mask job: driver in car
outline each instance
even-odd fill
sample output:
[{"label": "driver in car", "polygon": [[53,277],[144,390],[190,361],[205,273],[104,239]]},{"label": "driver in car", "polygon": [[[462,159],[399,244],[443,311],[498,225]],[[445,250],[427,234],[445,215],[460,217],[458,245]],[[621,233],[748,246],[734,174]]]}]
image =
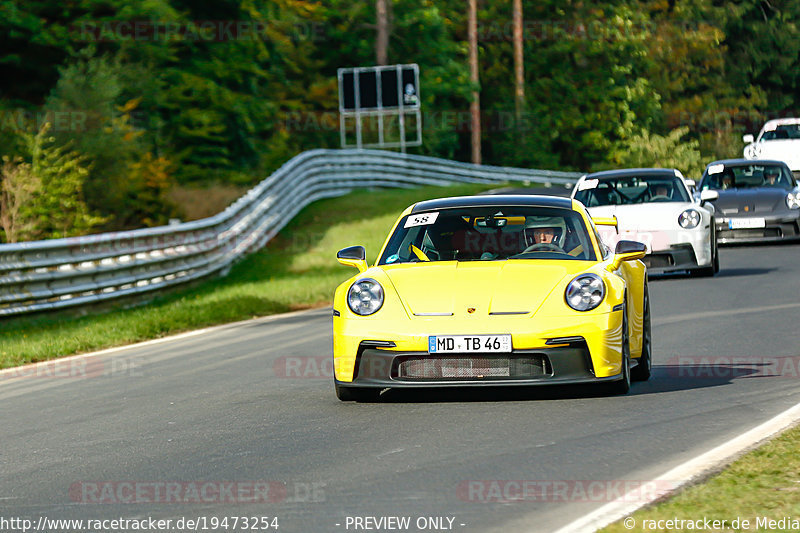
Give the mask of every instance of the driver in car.
[{"label": "driver in car", "polygon": [[725,190],[730,189],[733,185],[733,172],[730,168],[726,168],[721,177],[720,189]]},{"label": "driver in car", "polygon": [[583,253],[583,247],[579,240],[570,237],[575,235],[565,224],[563,220],[550,219],[545,221],[540,221],[538,226],[526,228],[525,233],[527,247],[524,252],[535,251],[555,251],[568,254],[577,257],[581,257]]},{"label": "driver in car", "polygon": [[659,183],[654,186],[652,197],[653,199],[661,197],[669,199],[671,195],[669,188],[665,183]]},{"label": "driver in car", "polygon": [[535,244],[550,244],[554,241],[556,233],[554,227],[540,227],[532,229]]},{"label": "driver in car", "polygon": [[778,169],[775,167],[766,167],[764,171],[764,180],[763,185],[768,186],[773,186],[777,184],[778,174]]},{"label": "driver in car", "polygon": [[543,249],[547,245],[556,246],[560,247],[560,242],[564,232],[564,223],[562,219],[552,217],[548,217],[530,221],[524,231],[525,239],[525,245],[529,247],[533,246],[542,245]]}]

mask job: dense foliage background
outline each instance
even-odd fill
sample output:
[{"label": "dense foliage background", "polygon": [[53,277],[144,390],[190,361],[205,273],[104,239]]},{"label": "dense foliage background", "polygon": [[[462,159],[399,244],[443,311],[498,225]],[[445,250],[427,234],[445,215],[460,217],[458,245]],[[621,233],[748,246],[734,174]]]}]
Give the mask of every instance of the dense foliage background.
[{"label": "dense foliage background", "polygon": [[[177,0],[0,0],[0,127],[2,240],[36,239],[161,224],[182,213],[167,199],[170,188],[219,184],[250,185],[304,149],[339,146],[336,68],[374,64],[375,3],[338,0],[220,0],[205,3]],[[677,166],[694,177],[709,158],[741,155],[741,133],[756,131],[765,118],[796,115],[800,96],[800,3],[795,0],[524,0],[526,105],[521,121],[514,117],[511,0],[483,0],[478,4],[484,163],[568,170],[588,170],[630,165]],[[417,152],[469,161],[468,105],[471,92],[467,64],[466,3],[462,0],[391,0],[389,61],[420,64],[425,144]]]}]

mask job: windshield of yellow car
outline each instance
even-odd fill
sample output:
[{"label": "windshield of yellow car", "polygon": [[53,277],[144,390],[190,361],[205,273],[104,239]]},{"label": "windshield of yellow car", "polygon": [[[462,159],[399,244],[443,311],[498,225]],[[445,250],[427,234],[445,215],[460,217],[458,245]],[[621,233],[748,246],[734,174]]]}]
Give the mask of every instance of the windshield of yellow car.
[{"label": "windshield of yellow car", "polygon": [[681,179],[673,174],[661,174],[657,175],[628,175],[611,177],[595,178],[588,177],[579,183],[575,198],[587,207],[593,207],[611,205],[625,205],[655,202],[691,202],[689,195]]},{"label": "windshield of yellow car", "polygon": [[596,255],[581,215],[569,209],[544,207],[516,206],[500,207],[484,207],[452,208],[411,214],[402,218],[391,236],[378,264],[383,265],[417,262],[456,261],[484,261],[530,259],[573,260],[596,261]]}]

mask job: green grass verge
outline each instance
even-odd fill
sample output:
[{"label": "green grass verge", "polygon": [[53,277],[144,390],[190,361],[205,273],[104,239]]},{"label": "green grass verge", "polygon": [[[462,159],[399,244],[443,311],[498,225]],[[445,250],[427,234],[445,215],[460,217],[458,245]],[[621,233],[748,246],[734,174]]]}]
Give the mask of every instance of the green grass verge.
[{"label": "green grass verge", "polygon": [[[797,452],[800,447],[800,427],[796,427],[738,459],[725,470],[701,484],[687,488],[668,500],[632,514],[634,528],[626,528],[623,521],[617,522],[599,531],[606,533],[618,533],[634,531],[679,531],[703,529],[703,519],[727,521],[726,526],[712,531],[797,531],[800,524],[796,522],[783,525],[778,522],[771,524],[770,520],[781,521],[785,516],[800,521],[800,456]],[[646,522],[673,520],[698,520],[692,528],[688,523]],[[738,517],[740,526],[736,529],[734,522]],[[748,527],[742,527],[743,520],[749,521]]]},{"label": "green grass verge", "polygon": [[159,298],[145,306],[80,317],[67,314],[24,317],[3,321],[0,325],[0,368],[7,367],[156,338],[175,333],[207,326],[330,303],[336,286],[355,273],[354,269],[340,265],[335,258],[336,252],[347,245],[361,244],[366,247],[369,260],[374,260],[389,230],[401,211],[413,202],[437,197],[473,194],[491,188],[486,185],[461,185],[449,187],[361,191],[342,197],[316,202],[305,209],[263,250],[249,256],[235,266],[227,277],[210,280],[200,286]]}]

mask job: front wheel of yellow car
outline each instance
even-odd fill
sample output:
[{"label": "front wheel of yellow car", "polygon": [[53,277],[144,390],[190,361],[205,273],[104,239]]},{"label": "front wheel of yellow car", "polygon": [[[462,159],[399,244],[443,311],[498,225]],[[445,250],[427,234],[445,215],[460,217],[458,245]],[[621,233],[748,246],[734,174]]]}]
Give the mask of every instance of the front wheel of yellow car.
[{"label": "front wheel of yellow car", "polygon": [[334,383],[336,394],[339,400],[344,401],[369,402],[377,401],[380,395],[381,389],[375,388],[356,387],[340,385],[339,383]]},{"label": "front wheel of yellow car", "polygon": [[631,376],[633,381],[646,381],[651,377],[652,361],[651,321],[650,316],[650,304],[647,286],[645,286],[644,297],[643,337],[642,354],[636,367],[632,369]]},{"label": "front wheel of yellow car", "polygon": [[627,313],[627,306],[623,305],[622,314],[623,312],[622,337],[622,376],[620,380],[614,381],[611,385],[611,390],[612,394],[621,395],[627,394],[631,385],[631,369],[629,341]]}]

